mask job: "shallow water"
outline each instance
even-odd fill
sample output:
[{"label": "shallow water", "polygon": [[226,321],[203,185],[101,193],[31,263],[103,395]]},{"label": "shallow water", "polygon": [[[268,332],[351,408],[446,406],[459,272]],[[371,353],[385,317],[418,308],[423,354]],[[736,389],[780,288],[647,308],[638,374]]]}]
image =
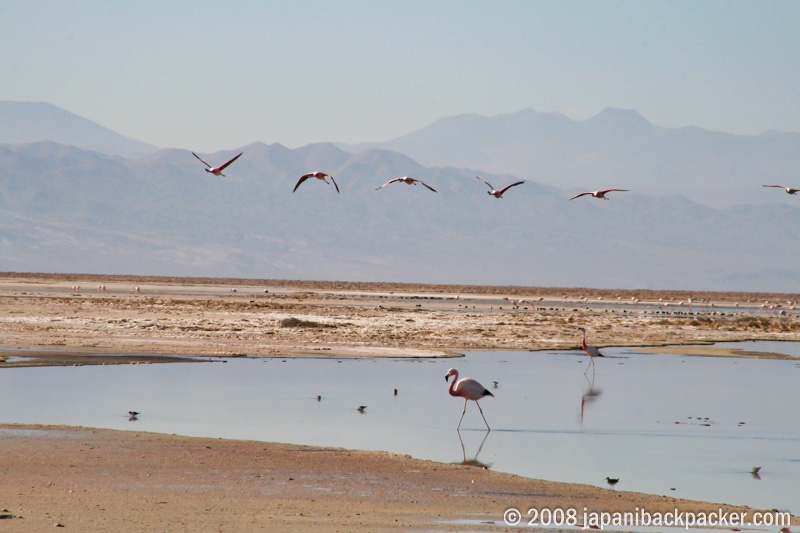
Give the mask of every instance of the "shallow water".
[{"label": "shallow water", "polygon": [[[610,357],[596,360],[594,378],[585,356],[576,352],[472,352],[464,358],[441,360],[264,358],[183,364],[124,365],[3,369],[0,373],[0,422],[60,424],[389,451],[445,462],[476,461],[497,470],[538,478],[605,486],[605,476],[622,478],[614,490],[627,490],[763,508],[800,512],[800,395],[798,362],[635,353],[635,349],[603,349]],[[484,383],[497,397],[480,401],[492,431],[488,433],[474,403],[469,402],[460,433],[456,429],[464,401],[448,396],[444,376],[449,366]],[[800,343],[727,343],[733,347],[800,355]],[[128,410],[141,411],[138,420],[128,421]],[[753,466],[762,466],[759,479],[750,474]]]}]

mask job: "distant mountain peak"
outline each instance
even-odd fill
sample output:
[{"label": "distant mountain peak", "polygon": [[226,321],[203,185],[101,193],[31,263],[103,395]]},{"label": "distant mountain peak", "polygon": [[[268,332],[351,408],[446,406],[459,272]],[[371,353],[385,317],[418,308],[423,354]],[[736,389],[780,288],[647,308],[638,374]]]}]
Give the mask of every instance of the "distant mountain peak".
[{"label": "distant mountain peak", "polygon": [[610,107],[606,107],[604,110],[588,120],[590,122],[605,122],[612,121],[617,122],[638,123],[644,125],[653,125],[646,118],[637,111],[633,109],[629,109]]},{"label": "distant mountain peak", "polygon": [[88,119],[81,117],[52,104],[41,102],[0,101],[0,144],[21,144],[48,141],[103,153],[131,158],[138,157],[152,153],[158,149],[154,146],[126,137]]}]

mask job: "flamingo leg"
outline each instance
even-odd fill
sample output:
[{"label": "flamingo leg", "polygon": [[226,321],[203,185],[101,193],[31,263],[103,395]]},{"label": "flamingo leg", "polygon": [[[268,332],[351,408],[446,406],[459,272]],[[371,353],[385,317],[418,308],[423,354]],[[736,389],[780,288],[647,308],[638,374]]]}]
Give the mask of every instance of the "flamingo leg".
[{"label": "flamingo leg", "polygon": [[488,424],[482,411],[482,409],[478,401],[476,399],[476,404],[478,407],[481,415],[486,425],[487,429],[487,430],[491,430],[491,429]]},{"label": "flamingo leg", "polygon": [[459,423],[457,427],[457,430],[460,429],[460,426],[463,420],[463,416],[464,417],[467,405],[467,399],[465,399],[464,409],[463,409],[461,417]]}]

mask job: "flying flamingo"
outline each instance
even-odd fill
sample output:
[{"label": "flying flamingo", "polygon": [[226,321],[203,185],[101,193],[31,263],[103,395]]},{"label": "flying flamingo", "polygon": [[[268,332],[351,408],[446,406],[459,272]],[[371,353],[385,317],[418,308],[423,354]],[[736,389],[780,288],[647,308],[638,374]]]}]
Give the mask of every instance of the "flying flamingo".
[{"label": "flying flamingo", "polygon": [[476,175],[476,178],[485,183],[489,188],[488,194],[492,195],[496,198],[502,198],[504,193],[510,188],[524,183],[524,180],[510,184],[500,190],[496,190],[491,184],[482,178]]},{"label": "flying flamingo", "polygon": [[214,175],[219,176],[226,177],[222,172],[223,170],[241,156],[244,153],[240,153],[223,164],[218,167],[213,167],[206,162],[193,152],[190,152],[207,167],[205,171]]},{"label": "flying flamingo", "polygon": [[450,376],[454,376],[454,381],[448,386],[448,391],[451,396],[459,397],[463,397],[465,400],[464,408],[457,429],[459,429],[466,410],[468,400],[475,401],[483,418],[488,430],[491,430],[479,404],[477,401],[486,396],[494,396],[492,393],[475,380],[470,378],[465,378],[459,379],[459,374],[456,369],[452,368],[447,371],[445,378],[449,381]]},{"label": "flying flamingo", "polygon": [[379,190],[394,182],[400,181],[405,183],[409,185],[416,185],[416,183],[419,183],[426,187],[433,192],[437,192],[436,190],[422,181],[418,179],[407,176],[403,176],[405,177],[400,177],[390,180],[376,189]]},{"label": "flying flamingo", "polygon": [[776,185],[772,184],[774,185],[763,185],[763,187],[773,187],[780,188],[784,189],[787,194],[794,195],[800,192],[800,189],[796,188],[788,187],[781,185]]},{"label": "flying flamingo", "polygon": [[[587,345],[586,340],[586,330],[582,327],[577,328],[582,331],[583,335],[581,348],[590,358],[590,365],[594,370],[594,363],[593,361],[595,357],[606,357],[599,351],[598,347]],[[587,368],[588,371],[588,365]]]},{"label": "flying flamingo", "polygon": [[626,192],[630,190],[624,189],[613,188],[609,189],[594,191],[590,191],[579,193],[568,200],[572,200],[585,195],[590,195],[596,198],[604,199],[605,200],[610,200],[606,196],[607,193],[614,191]]},{"label": "flying flamingo", "polygon": [[295,192],[300,185],[305,181],[310,178],[315,178],[324,181],[328,184],[326,177],[330,177],[336,189],[337,193],[339,193],[339,189],[332,175],[323,172],[317,171],[316,172],[305,174],[300,177],[295,186],[292,192]]}]

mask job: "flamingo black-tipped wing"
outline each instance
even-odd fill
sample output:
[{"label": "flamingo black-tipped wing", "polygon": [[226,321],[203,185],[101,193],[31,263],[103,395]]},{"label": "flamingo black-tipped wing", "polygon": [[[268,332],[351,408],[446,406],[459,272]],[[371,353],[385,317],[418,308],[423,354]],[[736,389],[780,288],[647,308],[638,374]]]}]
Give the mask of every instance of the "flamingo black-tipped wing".
[{"label": "flamingo black-tipped wing", "polygon": [[242,152],[232,158],[220,166],[218,170],[222,171],[223,170],[232,163],[240,157],[243,153],[244,152]]},{"label": "flamingo black-tipped wing", "polygon": [[591,192],[583,192],[578,194],[568,199],[571,200],[581,197],[585,195],[590,195],[593,193]]},{"label": "flamingo black-tipped wing", "polygon": [[195,153],[192,151],[191,153],[201,162],[208,168],[211,168],[211,165],[210,165],[201,158]]},{"label": "flamingo black-tipped wing", "polygon": [[500,191],[501,194],[505,193],[507,190],[511,188],[522,184],[526,182],[523,180],[508,185],[502,189]]},{"label": "flamingo black-tipped wing", "polygon": [[439,192],[435,190],[435,189],[424,182],[420,180],[415,180],[430,190],[434,192]]},{"label": "flamingo black-tipped wing", "polygon": [[388,181],[382,185],[376,188],[376,190],[379,190],[385,187],[394,182],[402,180],[402,178],[395,178]]},{"label": "flamingo black-tipped wing", "polygon": [[338,186],[338,185],[335,180],[333,176],[332,175],[328,175],[330,178],[336,189],[337,193],[339,193],[340,192]]},{"label": "flamingo black-tipped wing", "polygon": [[490,190],[494,191],[495,189],[489,182],[479,176],[476,176],[476,179],[478,179],[487,185],[490,189]]},{"label": "flamingo black-tipped wing", "polygon": [[312,174],[303,174],[298,180],[292,192],[294,193],[302,183],[311,177],[312,177]]}]

